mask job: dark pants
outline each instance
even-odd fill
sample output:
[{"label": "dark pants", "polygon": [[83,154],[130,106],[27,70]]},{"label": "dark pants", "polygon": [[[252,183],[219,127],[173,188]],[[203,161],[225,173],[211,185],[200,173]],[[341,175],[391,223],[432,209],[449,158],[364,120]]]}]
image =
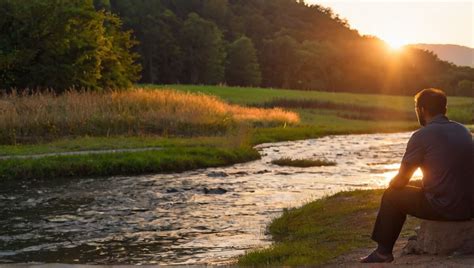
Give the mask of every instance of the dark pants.
[{"label": "dark pants", "polygon": [[395,243],[401,231],[407,215],[415,216],[415,217],[428,220],[448,220],[435,211],[429,203],[424,194],[421,188],[409,186],[397,189],[388,188],[384,193],[382,199],[381,206],[378,213],[372,235],[372,239],[384,247],[384,248],[392,250]]}]

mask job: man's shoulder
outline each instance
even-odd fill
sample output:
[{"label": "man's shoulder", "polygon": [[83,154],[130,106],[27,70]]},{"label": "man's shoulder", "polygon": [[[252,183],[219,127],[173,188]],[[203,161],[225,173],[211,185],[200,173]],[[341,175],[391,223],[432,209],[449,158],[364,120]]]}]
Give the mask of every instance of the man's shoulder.
[{"label": "man's shoulder", "polygon": [[460,123],[452,120],[449,120],[442,124],[429,124],[426,126],[421,128],[415,132],[418,136],[425,135],[433,133],[437,133],[445,131],[448,132],[453,133],[457,133],[461,135],[465,135],[467,134],[471,135],[469,130],[467,127]]},{"label": "man's shoulder", "polygon": [[470,130],[464,125],[458,122],[451,120],[449,121],[451,126],[454,127],[461,129],[466,132],[470,134]]}]

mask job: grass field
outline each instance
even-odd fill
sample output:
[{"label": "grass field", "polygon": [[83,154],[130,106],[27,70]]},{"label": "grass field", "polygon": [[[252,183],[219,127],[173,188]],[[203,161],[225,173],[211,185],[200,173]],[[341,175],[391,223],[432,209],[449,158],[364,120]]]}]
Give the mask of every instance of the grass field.
[{"label": "grass field", "polygon": [[[405,96],[378,95],[372,94],[339,93],[315,91],[307,91],[279,89],[257,88],[224,87],[212,86],[182,85],[151,86],[149,85],[144,88],[160,88],[167,87],[190,92],[200,92],[220,97],[222,99],[229,102],[242,105],[262,105],[274,101],[275,99],[310,100],[339,104],[352,105],[355,107],[368,107],[387,108],[404,112],[414,113],[414,104],[413,97]],[[474,123],[474,98],[460,97],[449,97],[448,106],[449,110],[448,114],[452,119],[463,123],[470,124]]]},{"label": "grass field", "polygon": [[[24,155],[89,150],[164,147],[166,155],[161,152],[140,152],[88,156],[60,156],[31,160],[20,159],[0,160],[0,167],[4,178],[17,179],[32,177],[36,170],[39,177],[62,177],[95,176],[173,171],[226,164],[255,159],[256,155],[251,146],[259,143],[320,137],[331,134],[365,133],[407,131],[416,129],[418,125],[414,118],[413,99],[409,97],[254,88],[241,88],[209,86],[167,85],[163,86],[146,86],[126,92],[98,93],[71,92],[57,97],[47,93],[28,95],[4,95],[0,97],[0,144],[0,156]],[[474,98],[449,98],[450,115],[453,119],[470,124],[473,130]],[[180,164],[180,160],[189,163],[181,155],[189,148],[193,164]],[[208,148],[218,160],[207,162],[203,158],[209,158],[202,148]],[[142,159],[146,156],[156,160],[133,162],[134,158]],[[166,162],[158,162],[161,157],[166,157]],[[61,162],[74,164],[61,166]],[[227,157],[229,153],[239,157]]]},{"label": "grass field", "polygon": [[[289,140],[294,140],[319,137],[332,134],[366,133],[407,131],[416,130],[419,126],[416,120],[413,97],[366,94],[324,92],[260,88],[223,87],[217,86],[179,85],[167,85],[163,86],[146,85],[142,87],[152,90],[160,90],[166,88],[172,88],[187,92],[198,92],[219,97],[223,100],[235,104],[262,107],[266,107],[270,104],[277,102],[287,104],[293,101],[304,101],[310,104],[305,107],[294,107],[293,104],[283,108],[299,113],[300,123],[290,127],[274,127],[253,129],[251,136],[252,144]],[[458,97],[450,97],[448,117],[465,124],[474,124],[474,98]]]}]

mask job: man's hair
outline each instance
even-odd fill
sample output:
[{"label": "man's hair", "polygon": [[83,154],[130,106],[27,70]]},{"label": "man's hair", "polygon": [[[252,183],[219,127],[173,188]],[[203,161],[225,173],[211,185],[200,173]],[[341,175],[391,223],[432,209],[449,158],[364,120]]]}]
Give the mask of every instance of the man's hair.
[{"label": "man's hair", "polygon": [[429,89],[424,89],[415,95],[416,107],[420,108],[424,108],[430,115],[434,116],[440,114],[445,114],[446,112],[447,101],[447,97],[445,92],[439,89],[431,88],[427,88]]}]

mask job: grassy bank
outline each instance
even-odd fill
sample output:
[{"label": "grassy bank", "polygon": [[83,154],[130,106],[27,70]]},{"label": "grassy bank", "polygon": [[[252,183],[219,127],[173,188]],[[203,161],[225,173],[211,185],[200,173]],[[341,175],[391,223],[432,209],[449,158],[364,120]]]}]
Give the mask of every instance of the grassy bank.
[{"label": "grassy bank", "polygon": [[[376,246],[370,239],[370,236],[383,190],[357,190],[349,192],[342,192],[332,196],[309,203],[299,208],[285,210],[282,216],[273,220],[267,228],[275,243],[268,248],[251,251],[240,257],[238,264],[246,266],[294,266],[317,265],[328,263],[336,257],[362,247]],[[414,229],[418,222],[413,218],[409,218],[400,236],[404,237],[414,235]]]},{"label": "grassy bank", "polygon": [[[253,145],[268,142],[314,138],[326,135],[407,131],[416,129],[418,125],[413,118],[413,99],[409,97],[254,88],[240,88],[209,86],[172,85],[168,86],[150,86],[125,92],[98,93],[86,92],[71,92],[58,96],[48,93],[28,95],[4,95],[0,97],[0,145],[0,157],[8,156],[108,149],[121,149],[155,147],[164,147],[163,151],[125,153],[88,156],[59,156],[40,159],[20,159],[0,160],[0,167],[4,178],[49,177],[93,176],[173,171],[226,164],[255,159],[256,153],[248,148]],[[459,121],[472,124],[474,98],[450,98],[450,114]],[[228,154],[238,155],[229,161]],[[184,159],[182,153],[192,157]],[[159,158],[167,159],[160,163]]]},{"label": "grassy bank", "polygon": [[[87,155],[53,156],[38,158],[0,160],[0,180],[6,182],[16,179],[53,179],[74,177],[124,175],[135,175],[153,173],[179,172],[193,169],[228,165],[260,158],[258,152],[249,146],[225,146],[216,141],[211,144],[208,140],[206,145],[197,143],[191,145],[188,140],[178,144],[153,142],[158,146],[163,145],[162,150],[137,152],[110,153]],[[33,147],[36,152],[52,152],[47,148]],[[21,155],[26,151],[22,148],[16,151],[13,155]]]},{"label": "grassy bank", "polygon": [[[16,179],[43,179],[94,176],[125,175],[133,175],[151,173],[174,172],[206,167],[227,165],[256,159],[260,155],[250,146],[249,130],[255,127],[268,127],[296,124],[299,120],[298,114],[277,108],[244,107],[234,104],[229,104],[215,97],[197,93],[186,93],[168,89],[157,91],[136,89],[128,91],[106,92],[79,92],[71,91],[59,96],[49,93],[0,95],[0,145],[0,176],[1,181]],[[136,152],[106,153],[86,155],[67,155],[45,156],[39,158],[23,157],[44,154],[97,150],[141,148],[159,147],[160,150]],[[16,156],[24,158],[11,158]]]}]

